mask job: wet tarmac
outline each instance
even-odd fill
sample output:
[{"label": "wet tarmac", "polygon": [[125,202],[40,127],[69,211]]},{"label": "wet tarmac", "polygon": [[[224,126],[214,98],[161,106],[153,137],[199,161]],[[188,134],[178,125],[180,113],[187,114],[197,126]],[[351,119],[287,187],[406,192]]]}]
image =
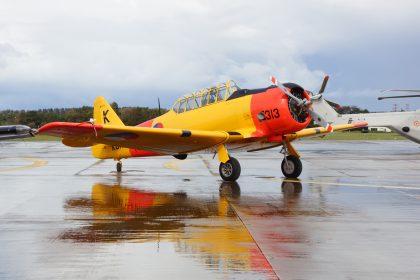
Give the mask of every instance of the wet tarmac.
[{"label": "wet tarmac", "polygon": [[407,141],[302,141],[296,145],[302,156],[304,170],[299,181],[283,179],[280,169],[281,157],[278,149],[236,155],[242,166],[242,174],[237,183],[223,183],[218,176],[218,162],[207,155],[193,155],[183,162],[169,157],[133,159],[124,160],[124,171],[120,176],[115,173],[115,162],[92,159],[89,149],[70,149],[57,142],[0,142],[0,279],[274,279],[420,279],[420,145]]}]

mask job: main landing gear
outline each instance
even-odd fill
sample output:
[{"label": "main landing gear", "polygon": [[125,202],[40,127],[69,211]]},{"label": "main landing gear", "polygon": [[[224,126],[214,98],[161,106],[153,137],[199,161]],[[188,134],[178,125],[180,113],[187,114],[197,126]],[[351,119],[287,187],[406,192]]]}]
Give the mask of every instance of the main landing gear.
[{"label": "main landing gear", "polygon": [[[226,163],[220,162],[219,169],[219,173],[221,177],[224,181],[235,181],[239,178],[241,171],[241,167],[239,161],[233,157],[229,157],[229,159]],[[285,177],[290,178],[298,178],[302,171],[302,163],[300,159],[295,155],[286,155],[281,164],[281,170]]]},{"label": "main landing gear", "polygon": [[285,177],[290,178],[296,178],[301,174],[302,170],[302,164],[300,159],[296,156],[292,155],[287,155],[283,160],[281,164],[281,170]]},{"label": "main landing gear", "polygon": [[230,156],[228,161],[224,163],[220,161],[219,169],[219,173],[222,179],[226,181],[235,181],[239,178],[241,171],[241,167],[239,161],[235,158]]},{"label": "main landing gear", "polygon": [[234,158],[229,156],[226,148],[223,144],[218,146],[218,158],[220,163],[219,168],[219,173],[221,177],[224,181],[236,181],[239,177],[241,172],[241,168],[239,163],[237,159]]},{"label": "main landing gear", "polygon": [[[285,144],[284,143],[283,148],[280,152],[284,154],[284,158],[281,164],[281,170],[285,177],[290,178],[296,178],[301,174],[302,170],[302,163],[297,152],[290,144]],[[294,154],[289,154],[289,152],[291,152]]]}]

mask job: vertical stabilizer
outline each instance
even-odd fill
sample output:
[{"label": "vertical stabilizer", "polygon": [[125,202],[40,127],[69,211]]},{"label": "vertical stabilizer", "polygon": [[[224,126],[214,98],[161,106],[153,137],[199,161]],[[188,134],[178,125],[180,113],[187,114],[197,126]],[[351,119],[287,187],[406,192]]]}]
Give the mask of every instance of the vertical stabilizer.
[{"label": "vertical stabilizer", "polygon": [[[103,96],[99,96],[95,99],[94,106],[94,124],[111,125],[119,125],[124,126],[124,124],[110,105]],[[107,145],[103,144],[97,144],[92,147],[92,155],[97,158],[104,159],[112,158],[116,160],[120,160],[121,158],[125,158],[130,156],[129,149],[120,147]]]},{"label": "vertical stabilizer", "polygon": [[330,106],[326,100],[321,96],[323,95],[317,95],[311,98],[312,106],[313,110],[323,117],[330,123],[338,124],[336,123],[337,121],[339,116],[332,106]]},{"label": "vertical stabilizer", "polygon": [[119,125],[124,126],[124,124],[110,105],[105,99],[104,97],[100,96],[99,96],[95,99],[94,106],[94,118],[95,124],[105,124]]}]

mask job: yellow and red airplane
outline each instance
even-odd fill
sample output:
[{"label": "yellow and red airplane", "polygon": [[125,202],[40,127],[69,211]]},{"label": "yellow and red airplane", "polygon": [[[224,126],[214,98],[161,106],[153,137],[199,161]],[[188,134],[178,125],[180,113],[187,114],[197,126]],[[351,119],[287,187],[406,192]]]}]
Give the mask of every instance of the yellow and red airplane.
[{"label": "yellow and red airplane", "polygon": [[[368,125],[365,123],[357,123],[332,126],[312,109],[309,92],[297,84],[289,83],[281,84],[272,76],[272,86],[260,89],[241,89],[232,81],[195,92],[190,95],[179,98],[168,112],[160,116],[135,126],[126,126],[103,97],[97,97],[94,103],[94,118],[88,122],[80,123],[57,122],[49,123],[39,129],[37,133],[61,137],[63,144],[72,147],[92,147],[93,156],[100,159],[113,159],[117,161],[117,172],[121,172],[122,168],[121,158],[167,155],[171,155],[180,160],[185,159],[188,154],[199,152],[218,154],[220,176],[227,181],[234,181],[239,178],[241,170],[239,162],[231,154],[238,151],[252,152],[282,146],[284,157],[281,166],[284,176],[295,178],[299,176],[302,170],[302,165],[299,154],[290,142],[301,138],[318,136],[336,131],[345,130]],[[323,126],[314,128],[306,128],[312,118]],[[324,91],[328,79],[326,75],[319,93]]]}]

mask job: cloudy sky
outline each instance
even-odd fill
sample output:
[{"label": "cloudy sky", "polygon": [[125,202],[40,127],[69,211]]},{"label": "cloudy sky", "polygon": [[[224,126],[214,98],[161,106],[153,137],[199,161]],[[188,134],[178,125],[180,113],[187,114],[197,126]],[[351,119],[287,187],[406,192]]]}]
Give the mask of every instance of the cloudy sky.
[{"label": "cloudy sky", "polygon": [[76,0],[68,1],[46,0],[0,0],[0,109],[29,109],[91,105],[96,95],[104,95],[108,100],[117,102],[122,106],[156,106],[158,96],[165,107],[170,107],[178,96],[231,78],[244,88],[255,88],[269,86],[268,77],[273,74],[280,80],[296,82],[313,91],[318,90],[323,76],[328,73],[331,77],[325,97],[345,105],[355,105],[374,111],[391,110],[395,102],[403,109],[409,104],[410,109],[420,108],[420,99],[377,101],[381,89],[394,88],[420,88],[420,2],[415,0],[341,0],[296,0],[292,1],[246,0],[213,1],[171,0],[138,1],[132,0]]}]

